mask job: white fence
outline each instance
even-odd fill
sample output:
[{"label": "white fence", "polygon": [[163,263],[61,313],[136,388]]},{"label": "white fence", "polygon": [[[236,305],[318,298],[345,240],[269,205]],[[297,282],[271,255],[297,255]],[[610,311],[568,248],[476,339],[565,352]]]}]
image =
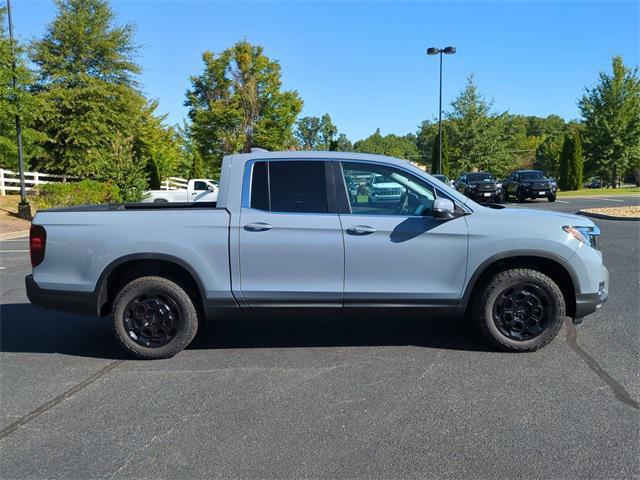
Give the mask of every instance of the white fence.
[{"label": "white fence", "polygon": [[[69,179],[73,179],[74,177],[63,175],[49,174],[37,172],[25,172],[25,187],[26,191],[31,190],[35,185],[53,182],[65,182]],[[20,191],[20,182],[19,173],[10,170],[0,169],[0,195],[5,195],[9,192],[16,191]]]},{"label": "white fence", "polygon": [[[61,182],[65,183],[68,180],[73,180],[78,178],[66,175],[50,174],[38,172],[25,172],[25,187],[26,191],[30,191],[35,185],[53,182]],[[20,191],[20,184],[19,173],[10,170],[0,169],[0,195],[6,195],[7,192]],[[161,190],[183,190],[187,188],[188,180],[180,177],[170,177],[161,182]]]},{"label": "white fence", "polygon": [[162,182],[160,186],[161,190],[183,190],[187,189],[188,180],[180,177],[170,177]]}]

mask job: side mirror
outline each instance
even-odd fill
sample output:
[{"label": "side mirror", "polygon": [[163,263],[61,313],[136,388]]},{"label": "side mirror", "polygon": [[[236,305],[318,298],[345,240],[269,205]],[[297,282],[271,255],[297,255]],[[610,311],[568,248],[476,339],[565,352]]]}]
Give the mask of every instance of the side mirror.
[{"label": "side mirror", "polygon": [[455,207],[454,203],[450,200],[445,198],[436,198],[434,202],[432,207],[433,213],[434,218],[441,219],[449,219],[455,217]]},{"label": "side mirror", "polygon": [[215,187],[212,185],[208,185],[207,188],[208,191],[213,192],[215,191]]}]

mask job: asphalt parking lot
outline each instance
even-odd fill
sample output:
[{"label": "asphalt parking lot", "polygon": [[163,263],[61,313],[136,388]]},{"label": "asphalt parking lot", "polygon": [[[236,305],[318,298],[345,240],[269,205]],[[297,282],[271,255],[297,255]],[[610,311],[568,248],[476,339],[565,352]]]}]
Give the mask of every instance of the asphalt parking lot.
[{"label": "asphalt parking lot", "polygon": [[[578,328],[567,323],[556,340],[539,353],[511,354],[494,351],[455,321],[388,319],[346,322],[334,318],[322,321],[222,322],[173,359],[149,362],[127,360],[116,346],[108,322],[35,309],[27,302],[23,278],[30,269],[25,239],[0,242],[0,478],[474,478],[638,478],[640,474],[640,296],[640,222],[595,220],[602,230],[602,251],[611,275],[610,301]],[[543,200],[516,206],[572,212],[589,207],[640,204],[640,197],[611,197],[605,198],[561,198],[553,205]]]}]

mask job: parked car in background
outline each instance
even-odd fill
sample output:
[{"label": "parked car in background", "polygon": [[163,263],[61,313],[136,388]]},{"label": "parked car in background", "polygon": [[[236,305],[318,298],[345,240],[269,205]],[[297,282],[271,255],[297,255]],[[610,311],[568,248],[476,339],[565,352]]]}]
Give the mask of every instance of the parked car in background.
[{"label": "parked car in background", "polygon": [[481,202],[490,202],[501,203],[503,199],[502,185],[493,174],[486,172],[480,172],[476,173],[465,173],[461,175],[456,183],[455,187],[458,191],[475,200]]},{"label": "parked car in background", "polygon": [[206,202],[216,201],[218,193],[218,183],[209,179],[192,179],[188,181],[187,189],[165,190],[151,190],[146,192],[142,201],[146,203],[153,202],[153,203],[180,202]]},{"label": "parked car in background", "polygon": [[451,187],[454,187],[454,182],[451,180],[450,180],[448,176],[441,174],[432,174],[433,177],[439,180],[447,185]]},{"label": "parked car in background", "polygon": [[601,179],[593,177],[585,186],[585,188],[590,189],[598,189],[603,188],[603,183]]},{"label": "parked car in background", "polygon": [[398,202],[405,192],[405,188],[401,185],[389,178],[381,174],[375,174],[371,176],[370,189],[370,197],[372,203],[387,202]]},{"label": "parked car in background", "polygon": [[[450,319],[467,315],[486,339],[503,350],[519,352],[540,349],[555,337],[568,316],[578,325],[584,316],[596,311],[608,297],[609,277],[598,248],[599,228],[586,217],[535,210],[482,206],[405,161],[388,157],[351,152],[289,152],[240,154],[224,157],[218,202],[97,205],[37,211],[32,223],[29,245],[33,272],[26,277],[27,296],[35,306],[94,316],[110,316],[117,339],[131,353],[141,358],[168,358],[188,346],[200,326],[208,320],[280,315],[318,315],[388,314],[390,319],[409,314]],[[371,177],[384,179],[376,184],[396,183],[405,191],[396,202],[372,204],[364,190],[353,198],[345,191],[350,178],[357,184]]]},{"label": "parked car in background", "polygon": [[546,177],[542,171],[538,170],[521,170],[513,172],[503,185],[504,193],[504,199],[508,201],[513,198],[519,202],[523,202],[527,199],[547,198],[549,202],[555,202],[557,193],[557,185],[555,180]]}]

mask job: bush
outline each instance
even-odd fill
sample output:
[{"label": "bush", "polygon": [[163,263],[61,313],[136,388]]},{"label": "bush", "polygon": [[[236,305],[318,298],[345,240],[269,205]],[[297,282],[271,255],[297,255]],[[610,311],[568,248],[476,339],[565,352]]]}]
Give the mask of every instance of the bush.
[{"label": "bush", "polygon": [[114,185],[91,180],[83,180],[79,182],[61,183],[50,183],[37,186],[32,193],[32,201],[37,210],[49,208],[63,207],[81,205],[107,203],[116,203],[122,201],[118,188]]}]

